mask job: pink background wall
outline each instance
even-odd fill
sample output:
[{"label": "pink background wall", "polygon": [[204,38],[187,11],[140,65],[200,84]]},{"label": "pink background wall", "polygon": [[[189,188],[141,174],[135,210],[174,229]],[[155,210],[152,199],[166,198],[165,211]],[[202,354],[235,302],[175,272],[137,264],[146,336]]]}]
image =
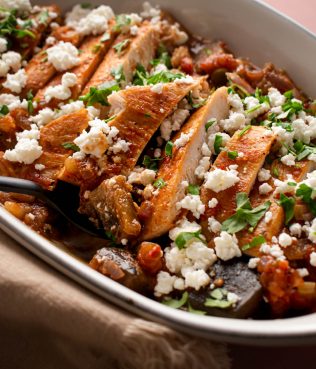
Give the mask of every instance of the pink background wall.
[{"label": "pink background wall", "polygon": [[308,29],[316,34],[316,22],[315,18],[316,2],[315,0],[265,0],[265,2],[279,10],[295,20],[303,25]]}]

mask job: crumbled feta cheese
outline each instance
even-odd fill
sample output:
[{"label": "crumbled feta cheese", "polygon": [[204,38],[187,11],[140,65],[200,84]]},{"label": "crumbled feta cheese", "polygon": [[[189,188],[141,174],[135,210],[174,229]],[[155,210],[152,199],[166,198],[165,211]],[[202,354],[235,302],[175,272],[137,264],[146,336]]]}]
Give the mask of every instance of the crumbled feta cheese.
[{"label": "crumbled feta cheese", "polygon": [[288,183],[295,183],[292,176],[291,175],[287,175],[287,180],[283,181],[277,180],[279,179],[274,179],[274,184],[276,188],[274,192],[274,194],[282,193],[286,193],[293,194],[295,193],[296,186],[294,186]]},{"label": "crumbled feta cheese", "polygon": [[269,254],[279,260],[284,260],[285,258],[283,251],[280,247],[279,245],[275,244],[270,245],[263,243],[260,248],[260,252],[264,253],[265,254]]},{"label": "crumbled feta cheese", "polygon": [[316,267],[316,252],[312,252],[310,255],[310,264],[314,267]]},{"label": "crumbled feta cheese", "polygon": [[193,132],[191,129],[187,134],[183,133],[181,133],[180,137],[174,141],[174,145],[176,148],[180,148],[184,146],[189,142],[191,137],[192,137],[193,133]]},{"label": "crumbled feta cheese", "polygon": [[62,77],[60,85],[52,86],[50,86],[46,89],[45,94],[45,100],[48,102],[54,98],[60,100],[66,100],[70,98],[72,93],[70,88],[74,86],[77,82],[77,77],[74,73],[70,73],[66,72]]},{"label": "crumbled feta cheese", "polygon": [[217,168],[216,168],[210,172],[206,173],[205,178],[206,179],[204,184],[205,188],[207,188],[212,190],[217,193],[233,186],[237,183],[239,182],[238,172],[235,170],[224,170]]},{"label": "crumbled feta cheese", "polygon": [[180,290],[184,290],[185,288],[184,279],[182,278],[176,278],[174,282],[174,289]]},{"label": "crumbled feta cheese", "polygon": [[280,245],[280,246],[285,247],[286,247],[292,244],[292,237],[286,233],[281,233],[279,236],[278,241]]},{"label": "crumbled feta cheese", "polygon": [[79,53],[78,49],[74,45],[69,42],[60,41],[60,42],[46,50],[47,54],[48,61],[52,64],[57,71],[64,71],[69,69],[79,64],[80,60],[78,57]]},{"label": "crumbled feta cheese", "polygon": [[85,108],[87,109],[90,119],[91,117],[91,119],[98,118],[100,115],[100,110],[92,106],[89,106]]},{"label": "crumbled feta cheese", "polygon": [[215,198],[211,198],[213,199],[209,200],[208,205],[209,208],[215,208],[218,204],[218,200]]},{"label": "crumbled feta cheese", "polygon": [[104,33],[108,28],[109,22],[114,16],[113,10],[108,6],[102,5],[89,12],[86,16],[81,18],[76,22],[72,20],[72,26],[80,33],[85,36],[90,35],[98,35]]},{"label": "crumbled feta cheese", "polygon": [[233,109],[234,111],[239,112],[243,112],[243,104],[241,99],[239,95],[237,94],[229,94],[227,100],[230,105]]},{"label": "crumbled feta cheese", "polygon": [[6,65],[9,71],[11,69],[15,72],[16,72],[21,68],[21,64],[22,58],[20,54],[16,52],[12,51],[7,51],[9,52],[3,53],[1,58],[2,60]]},{"label": "crumbled feta cheese", "polygon": [[161,94],[163,92],[163,88],[164,84],[163,83],[159,83],[155,85],[154,84],[151,88],[151,91],[157,93],[157,94]]},{"label": "crumbled feta cheese", "polygon": [[257,268],[258,264],[260,260],[260,258],[250,258],[248,263],[248,267],[251,269],[253,269]]},{"label": "crumbled feta cheese", "polygon": [[176,209],[178,210],[182,208],[191,211],[194,217],[198,219],[200,218],[200,215],[204,214],[205,210],[205,206],[202,202],[199,195],[196,195],[188,194],[180,201],[176,203]]},{"label": "crumbled feta cheese", "polygon": [[3,88],[4,87],[15,93],[19,94],[25,86],[27,81],[27,76],[24,69],[20,69],[19,71],[14,74],[8,74],[6,80],[3,84]]},{"label": "crumbled feta cheese", "polygon": [[264,183],[259,186],[259,192],[261,195],[265,195],[271,192],[272,192],[273,188],[268,183]]},{"label": "crumbled feta cheese", "polygon": [[302,278],[303,278],[309,275],[309,273],[307,269],[305,268],[297,268],[296,270]]},{"label": "crumbled feta cheese", "polygon": [[232,303],[234,307],[235,304],[236,306],[236,304],[240,299],[240,298],[237,294],[230,292],[228,292],[227,295],[227,301]]},{"label": "crumbled feta cheese", "polygon": [[185,280],[185,287],[190,287],[196,289],[194,290],[198,290],[201,288],[208,285],[210,282],[210,278],[207,273],[203,270],[196,270],[186,273]]},{"label": "crumbled feta cheese", "polygon": [[313,219],[312,223],[309,229],[309,233],[308,236],[309,240],[310,240],[314,243],[316,243],[316,218],[314,219]]},{"label": "crumbled feta cheese", "polygon": [[282,106],[285,102],[286,99],[284,95],[283,95],[275,88],[271,87],[268,91],[268,96],[270,101],[270,105],[273,107],[275,107]]},{"label": "crumbled feta cheese", "polygon": [[206,157],[210,157],[212,154],[212,153],[207,144],[204,142],[202,145],[202,150],[201,148],[202,155]]},{"label": "crumbled feta cheese", "polygon": [[154,291],[155,296],[160,297],[160,296],[169,294],[173,289],[173,286],[175,282],[176,278],[176,276],[171,276],[168,272],[162,271],[160,271],[157,276],[157,282],[155,286]]},{"label": "crumbled feta cheese", "polygon": [[79,22],[81,19],[86,17],[91,11],[91,9],[83,7],[79,4],[78,4],[74,6],[71,11],[66,14],[65,20],[65,24],[70,27],[75,28],[77,27]]},{"label": "crumbled feta cheese", "polygon": [[259,182],[263,182],[267,181],[271,178],[271,174],[269,170],[262,168],[261,168],[258,174],[258,180]]},{"label": "crumbled feta cheese", "polygon": [[0,38],[0,53],[4,53],[7,49],[7,40],[5,38],[1,37]]},{"label": "crumbled feta cheese", "polygon": [[145,186],[146,186],[153,183],[155,179],[156,175],[156,173],[154,170],[146,169],[139,167],[135,167],[133,171],[130,174],[128,178],[128,183],[133,184],[141,184]]},{"label": "crumbled feta cheese", "polygon": [[134,25],[130,27],[130,32],[132,36],[136,36],[138,34],[139,28],[137,25]]},{"label": "crumbled feta cheese", "polygon": [[170,140],[171,134],[174,131],[178,131],[181,127],[190,114],[190,110],[186,109],[179,108],[175,110],[173,114],[166,119],[164,121],[162,124],[160,129],[162,138],[166,141]]},{"label": "crumbled feta cheese", "polygon": [[229,133],[232,134],[238,130],[244,128],[246,123],[246,119],[243,113],[231,111],[230,112],[229,118],[221,120],[220,125],[223,129],[224,130]]},{"label": "crumbled feta cheese", "polygon": [[201,226],[195,222],[190,222],[185,218],[184,218],[177,222],[176,227],[170,230],[169,233],[169,238],[174,241],[180,233],[185,232],[197,232],[201,230]]},{"label": "crumbled feta cheese", "polygon": [[258,99],[252,96],[247,96],[244,100],[245,105],[246,103],[246,108],[247,110],[245,112],[248,119],[251,120],[266,112],[270,109],[270,106],[268,102],[264,102],[260,104]]},{"label": "crumbled feta cheese", "polygon": [[289,228],[289,230],[292,236],[295,236],[299,238],[301,237],[302,230],[302,226],[298,223],[296,223],[292,224]]},{"label": "crumbled feta cheese", "polygon": [[281,162],[286,165],[289,166],[295,166],[295,156],[292,154],[290,153],[286,155],[281,158]]},{"label": "crumbled feta cheese", "polygon": [[16,134],[17,139],[17,143],[14,148],[10,150],[6,150],[3,156],[5,159],[13,162],[17,162],[26,164],[30,164],[40,157],[42,153],[42,147],[38,144],[39,135],[39,131],[37,125],[31,125],[31,130],[25,130],[21,132]]},{"label": "crumbled feta cheese", "polygon": [[147,1],[143,3],[143,10],[140,14],[142,17],[147,18],[160,18],[160,14],[161,12],[159,8],[160,7],[154,7]]},{"label": "crumbled feta cheese", "polygon": [[109,151],[114,152],[112,153],[116,154],[120,152],[127,152],[129,149],[129,145],[130,147],[131,143],[126,141],[127,140],[118,139],[118,141],[113,144],[109,149]]},{"label": "crumbled feta cheese", "polygon": [[41,171],[45,169],[45,165],[41,164],[35,164],[35,168],[36,170]]},{"label": "crumbled feta cheese", "polygon": [[211,158],[207,156],[205,156],[201,158],[198,165],[195,170],[195,174],[199,179],[203,179],[208,171],[210,167],[211,163]]},{"label": "crumbled feta cheese", "polygon": [[221,223],[217,221],[214,217],[209,217],[208,220],[208,230],[212,233],[218,233],[220,232],[222,227],[221,228]]},{"label": "crumbled feta cheese", "polygon": [[30,12],[32,8],[30,1],[31,0],[1,0],[1,7],[7,9],[14,9],[18,10],[19,14],[27,12]]},{"label": "crumbled feta cheese", "polygon": [[52,36],[48,36],[50,37],[47,37],[46,42],[47,45],[54,45],[56,41],[56,38]]},{"label": "crumbled feta cheese", "polygon": [[215,248],[216,253],[217,257],[224,261],[229,260],[235,257],[240,257],[242,254],[240,250],[238,245],[238,241],[235,235],[231,235],[224,231],[222,232],[221,232],[220,236],[214,238]]},{"label": "crumbled feta cheese", "polygon": [[273,217],[273,213],[271,211],[267,211],[265,214],[264,219],[265,223],[267,224],[271,221]]}]

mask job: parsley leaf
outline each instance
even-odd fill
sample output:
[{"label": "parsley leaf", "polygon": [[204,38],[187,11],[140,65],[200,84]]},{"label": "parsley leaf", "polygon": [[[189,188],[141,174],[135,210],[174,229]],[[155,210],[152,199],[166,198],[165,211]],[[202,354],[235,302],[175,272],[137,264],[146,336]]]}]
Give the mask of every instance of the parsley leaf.
[{"label": "parsley leaf", "polygon": [[222,223],[222,230],[232,234],[236,233],[249,226],[253,229],[258,223],[270,206],[272,202],[268,201],[261,205],[253,209],[246,193],[241,192],[236,195],[236,199],[237,205],[236,213],[227,219]]},{"label": "parsley leaf", "polygon": [[206,307],[219,308],[223,309],[231,307],[233,304],[233,302],[227,300],[227,292],[225,289],[219,288],[215,288],[210,294],[210,298],[206,299],[204,304]]},{"label": "parsley leaf", "polygon": [[154,187],[160,189],[166,186],[167,183],[161,178],[158,178],[153,184]]},{"label": "parsley leaf", "polygon": [[214,151],[217,156],[220,153],[222,144],[223,138],[221,135],[217,135],[215,136],[214,145]]},{"label": "parsley leaf", "polygon": [[230,159],[235,160],[238,156],[238,152],[236,151],[228,151],[227,154]]},{"label": "parsley leaf", "polygon": [[77,145],[72,142],[66,142],[61,145],[66,149],[69,149],[74,151],[75,152],[81,151],[80,150],[80,149]]},{"label": "parsley leaf", "polygon": [[132,18],[125,14],[120,14],[115,17],[116,19],[116,23],[113,27],[113,31],[117,32],[121,32],[123,27],[126,26],[130,25],[132,20],[130,19]]},{"label": "parsley leaf", "polygon": [[301,198],[303,202],[305,202],[308,206],[313,215],[316,216],[316,200],[315,202],[316,191],[304,183],[302,183],[296,191],[296,196]]},{"label": "parsley leaf", "polygon": [[279,205],[284,209],[285,215],[285,226],[286,224],[287,226],[294,216],[294,212],[295,200],[293,197],[289,197],[282,193],[280,195]]},{"label": "parsley leaf", "polygon": [[166,48],[163,44],[160,44],[160,45],[157,52],[157,58],[152,60],[151,63],[151,65],[156,66],[160,64],[164,64],[169,70],[172,66],[171,63],[171,59]]},{"label": "parsley leaf", "polygon": [[9,113],[9,109],[7,105],[2,105],[0,108],[0,116],[4,116],[8,114]]},{"label": "parsley leaf", "polygon": [[85,94],[87,95],[80,96],[79,100],[84,101],[88,106],[93,105],[97,103],[99,103],[104,106],[108,106],[110,105],[107,99],[110,94],[114,91],[116,91],[120,90],[120,88],[117,83],[116,81],[111,81],[99,86],[100,87],[91,87],[89,93]]},{"label": "parsley leaf", "polygon": [[190,184],[189,185],[187,189],[187,192],[190,194],[195,195],[199,195],[200,191],[200,189],[198,185]]},{"label": "parsley leaf", "polygon": [[251,242],[241,247],[242,251],[245,251],[249,249],[260,245],[266,242],[265,238],[261,235],[254,237]]},{"label": "parsley leaf", "polygon": [[49,14],[48,10],[46,10],[42,11],[39,15],[38,20],[40,24],[46,24],[48,19],[49,19]]},{"label": "parsley leaf", "polygon": [[30,115],[31,114],[34,112],[33,100],[34,96],[33,97],[32,91],[29,91],[26,96],[27,104],[27,109]]},{"label": "parsley leaf", "polygon": [[166,83],[174,81],[176,79],[181,79],[183,76],[183,74],[171,72],[166,70],[156,73],[150,76],[142,65],[138,64],[136,68],[136,70],[133,81],[133,85],[139,85],[143,86],[150,85],[154,85],[160,83]]},{"label": "parsley leaf", "polygon": [[123,69],[123,65],[120,65],[120,66],[111,70],[111,74],[115,79],[120,86],[121,86],[122,82],[126,80]]},{"label": "parsley leaf", "polygon": [[170,157],[171,158],[172,158],[173,148],[173,143],[170,141],[168,141],[165,146],[165,152],[166,156]]},{"label": "parsley leaf", "polygon": [[156,171],[158,170],[158,161],[162,160],[162,158],[151,158],[150,156],[146,155],[145,155],[143,159],[143,160],[142,164],[148,169],[150,169]]},{"label": "parsley leaf", "polygon": [[216,119],[210,119],[205,125],[205,127],[206,133],[210,127],[214,124],[216,123]]},{"label": "parsley leaf", "polygon": [[188,301],[189,295],[187,291],[185,291],[182,296],[181,299],[177,300],[178,299],[166,299],[161,303],[163,304],[173,308],[178,309],[185,305]]},{"label": "parsley leaf", "polygon": [[114,45],[113,47],[118,54],[121,54],[124,49],[126,49],[130,42],[130,39],[125,39],[125,40]]},{"label": "parsley leaf", "polygon": [[238,136],[241,137],[250,129],[251,129],[251,125],[249,125],[245,126],[239,133]]},{"label": "parsley leaf", "polygon": [[195,238],[203,242],[205,241],[201,238],[201,231],[196,231],[198,232],[183,232],[179,233],[175,240],[175,243],[179,249],[180,249],[184,248],[189,241]]}]

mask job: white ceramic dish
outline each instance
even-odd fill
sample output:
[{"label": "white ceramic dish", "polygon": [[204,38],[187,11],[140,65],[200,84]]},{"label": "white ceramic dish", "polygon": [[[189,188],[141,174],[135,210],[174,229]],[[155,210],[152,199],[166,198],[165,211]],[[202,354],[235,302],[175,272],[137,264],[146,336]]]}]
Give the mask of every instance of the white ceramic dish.
[{"label": "white ceramic dish", "polygon": [[[122,286],[98,273],[68,254],[37,234],[0,207],[0,227],[33,253],[69,277],[113,303],[142,317],[166,324],[184,332],[226,342],[255,345],[274,345],[307,344],[316,343],[316,314],[287,319],[258,321],[199,316],[171,309]],[[275,64],[287,70],[297,83],[311,96],[316,96],[316,37],[304,28],[260,2],[252,0],[156,0],[161,7],[169,11],[192,32],[209,38],[225,40],[237,55],[246,56],[260,65],[267,61],[271,61]],[[117,12],[139,11],[143,0],[109,0],[105,2]],[[40,1],[36,3],[45,4],[55,2],[66,10],[78,2],[74,0],[56,1]],[[92,3],[99,4],[104,1],[92,1]]]}]

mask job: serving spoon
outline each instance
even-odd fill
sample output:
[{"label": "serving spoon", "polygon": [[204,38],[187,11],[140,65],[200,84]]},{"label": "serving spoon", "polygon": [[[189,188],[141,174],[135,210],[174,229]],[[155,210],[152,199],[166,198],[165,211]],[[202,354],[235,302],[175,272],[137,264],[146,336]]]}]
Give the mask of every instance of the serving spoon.
[{"label": "serving spoon", "polygon": [[59,181],[54,191],[49,191],[45,190],[39,185],[32,181],[16,178],[0,176],[0,191],[31,195],[44,202],[52,208],[56,210],[72,224],[81,230],[95,237],[105,237],[105,232],[101,229],[95,229],[87,217],[80,214],[77,210],[79,206],[79,187],[63,182]]}]

